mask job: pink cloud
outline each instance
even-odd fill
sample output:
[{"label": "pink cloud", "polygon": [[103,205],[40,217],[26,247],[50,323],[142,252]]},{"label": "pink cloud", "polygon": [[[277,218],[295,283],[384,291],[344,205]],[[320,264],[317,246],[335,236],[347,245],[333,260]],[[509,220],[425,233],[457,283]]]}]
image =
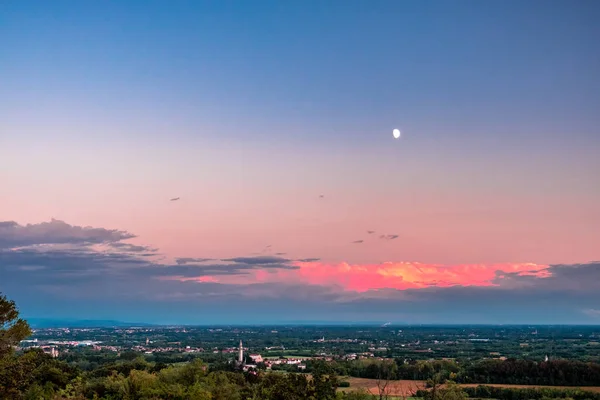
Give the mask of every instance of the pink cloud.
[{"label": "pink cloud", "polygon": [[[285,269],[269,270],[261,269],[254,270],[242,275],[224,275],[219,277],[219,283],[234,284],[267,283],[302,284],[337,287],[344,291],[361,292],[380,289],[394,289],[398,290],[415,289],[430,287],[469,286],[498,286],[497,279],[507,274],[543,278],[549,277],[548,265],[528,263],[484,264],[470,264],[452,265],[428,264],[413,262],[387,262],[379,264],[353,264],[345,263],[299,262],[295,264],[298,268],[293,270]],[[203,276],[192,278],[174,278],[180,280],[203,282],[218,282],[214,277]]]}]

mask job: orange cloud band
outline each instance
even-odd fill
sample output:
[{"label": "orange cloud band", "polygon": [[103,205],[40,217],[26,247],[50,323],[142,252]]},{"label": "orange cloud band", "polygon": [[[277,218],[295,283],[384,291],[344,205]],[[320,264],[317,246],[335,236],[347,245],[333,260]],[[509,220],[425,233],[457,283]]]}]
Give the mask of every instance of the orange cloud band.
[{"label": "orange cloud band", "polygon": [[513,263],[488,265],[482,264],[469,264],[448,266],[413,262],[387,262],[379,264],[353,265],[344,262],[335,264],[316,262],[300,262],[295,264],[299,268],[293,270],[281,269],[273,270],[259,269],[250,271],[243,275],[207,276],[189,278],[175,277],[170,278],[183,281],[214,282],[229,284],[273,283],[296,284],[300,283],[312,285],[331,286],[339,287],[346,291],[363,292],[378,289],[395,289],[399,290],[424,288],[429,287],[470,286],[497,286],[496,279],[508,274],[522,276],[530,276],[540,278],[546,278],[551,276],[548,265],[528,263]]}]

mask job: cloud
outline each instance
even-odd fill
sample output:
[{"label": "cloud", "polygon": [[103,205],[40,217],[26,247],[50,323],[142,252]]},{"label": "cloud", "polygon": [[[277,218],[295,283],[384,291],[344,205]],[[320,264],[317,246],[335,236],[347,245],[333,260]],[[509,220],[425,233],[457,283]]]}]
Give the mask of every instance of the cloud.
[{"label": "cloud", "polygon": [[158,251],[158,249],[147,246],[130,244],[131,243],[115,242],[109,244],[112,248],[126,252],[135,253],[154,253]]},{"label": "cloud", "polygon": [[49,222],[45,222],[34,224],[20,225],[13,221],[8,221],[0,222],[0,249],[35,245],[56,244],[90,244],[113,243],[128,239],[135,238],[136,236],[125,231],[98,228],[75,226],[70,225],[60,220],[53,219]]},{"label": "cloud", "polygon": [[237,263],[244,264],[265,265],[281,263],[289,262],[290,260],[281,257],[273,256],[257,256],[255,257],[238,257],[226,259],[222,259],[221,261]]},{"label": "cloud", "polygon": [[515,287],[542,289],[548,291],[578,291],[582,292],[593,291],[598,291],[600,287],[600,262],[590,262],[592,263],[567,265],[563,264],[550,265],[545,269],[536,272],[534,268],[530,270],[525,269],[519,273],[509,272],[498,273],[495,283],[506,287]]},{"label": "cloud", "polygon": [[363,240],[355,240],[357,241],[353,241],[352,243],[357,244],[363,243],[365,241]]},{"label": "cloud", "polygon": [[591,317],[596,318],[600,318],[600,309],[585,309],[584,311],[583,309],[583,313]]},{"label": "cloud", "polygon": [[387,235],[380,235],[380,239],[388,240],[392,240],[397,238],[400,236],[398,235],[393,234],[389,234]]},{"label": "cloud", "polygon": [[213,260],[209,258],[193,258],[187,257],[185,258],[176,258],[176,264],[181,265],[183,265],[193,263],[201,263]]},{"label": "cloud", "polygon": [[[213,316],[215,311],[244,316],[258,309],[279,312],[282,318],[290,315],[293,310],[320,316],[364,320],[367,316],[393,320],[393,316],[416,322],[465,322],[528,322],[532,317],[551,322],[554,314],[561,315],[562,321],[584,322],[600,317],[600,263],[547,265],[531,263],[475,264],[448,265],[413,262],[390,262],[367,264],[322,261],[317,258],[287,258],[279,256],[242,256],[219,259],[195,257],[177,258],[171,265],[149,257],[156,254],[150,247],[131,245],[121,241],[134,236],[124,231],[75,227],[53,219],[50,223],[22,226],[12,222],[0,222],[4,247],[0,248],[0,290],[23,299],[28,308],[50,312],[75,300],[85,311],[106,309],[110,303],[114,313],[129,310],[163,309],[162,302],[180,301],[181,315],[193,316],[202,309]],[[171,315],[173,308],[164,307],[164,315]],[[19,233],[11,237],[7,231]]]},{"label": "cloud", "polygon": [[175,265],[171,266],[165,265],[153,265],[151,269],[146,269],[139,271],[147,276],[157,277],[165,279],[183,280],[192,280],[201,278],[207,276],[238,276],[243,275],[245,280],[251,271],[295,270],[299,268],[298,266],[285,263],[269,264],[265,265],[242,263],[229,264],[223,263],[214,263],[216,264],[188,265]]},{"label": "cloud", "polygon": [[317,262],[321,259],[317,258],[290,259],[277,256],[256,256],[252,257],[238,257],[223,259],[219,260],[228,263],[234,263],[236,268],[240,268],[241,264],[247,267],[254,266],[267,269],[271,268],[292,269],[296,269],[300,268],[294,264],[299,263]]},{"label": "cloud", "polygon": [[401,290],[434,287],[467,286],[499,286],[503,276],[518,277],[522,274],[535,279],[549,277],[548,266],[528,263],[502,264],[485,265],[481,264],[444,265],[413,262],[388,262],[376,264],[325,263],[316,262],[296,262],[297,269],[287,271],[281,270],[274,274],[258,277],[256,279],[285,282],[301,282],[312,285],[329,285],[338,287],[346,291],[365,292],[372,290],[387,289]]}]

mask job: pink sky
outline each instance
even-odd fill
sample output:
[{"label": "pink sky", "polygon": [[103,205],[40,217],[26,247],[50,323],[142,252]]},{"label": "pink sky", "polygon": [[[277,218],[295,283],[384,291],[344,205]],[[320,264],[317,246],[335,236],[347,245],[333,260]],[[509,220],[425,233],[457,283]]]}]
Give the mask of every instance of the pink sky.
[{"label": "pink sky", "polygon": [[[166,141],[139,146],[134,152],[132,140],[112,140],[108,144],[98,139],[63,137],[60,148],[47,137],[32,143],[17,140],[2,143],[0,167],[3,189],[0,193],[0,220],[14,220],[21,224],[45,222],[53,217],[74,225],[126,230],[139,236],[129,242],[157,247],[168,262],[178,257],[226,258],[256,254],[271,244],[268,254],[285,253],[288,258],[321,258],[320,264],[303,264],[299,271],[281,271],[276,274],[258,273],[254,280],[299,280],[310,284],[337,283],[350,290],[421,287],[427,283],[489,285],[496,270],[506,270],[542,269],[547,264],[587,262],[597,259],[600,234],[600,212],[597,206],[598,189],[573,179],[565,172],[555,173],[556,188],[549,185],[550,180],[535,181],[532,171],[516,172],[516,166],[529,158],[517,158],[503,169],[478,170],[465,160],[455,159],[451,148],[445,156],[425,152],[422,157],[402,159],[404,148],[361,155],[358,149],[346,148],[340,155],[316,148],[311,154],[310,162],[288,142],[269,148],[247,147],[231,142],[190,143],[185,148]],[[586,165],[576,163],[566,167],[575,173]],[[378,239],[381,234],[399,235],[395,240]],[[547,160],[537,161],[539,168],[546,166]],[[181,201],[169,202],[171,197],[181,197]],[[493,184],[488,181],[493,170]]]}]

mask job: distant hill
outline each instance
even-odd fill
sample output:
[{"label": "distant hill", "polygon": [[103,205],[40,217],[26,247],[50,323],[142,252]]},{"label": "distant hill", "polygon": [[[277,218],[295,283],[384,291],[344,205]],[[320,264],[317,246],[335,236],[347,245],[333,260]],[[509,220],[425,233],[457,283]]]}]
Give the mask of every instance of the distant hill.
[{"label": "distant hill", "polygon": [[153,326],[153,324],[143,323],[134,323],[112,320],[70,320],[66,319],[62,320],[56,319],[50,319],[30,318],[26,320],[32,328],[90,328],[113,327],[140,327]]}]

